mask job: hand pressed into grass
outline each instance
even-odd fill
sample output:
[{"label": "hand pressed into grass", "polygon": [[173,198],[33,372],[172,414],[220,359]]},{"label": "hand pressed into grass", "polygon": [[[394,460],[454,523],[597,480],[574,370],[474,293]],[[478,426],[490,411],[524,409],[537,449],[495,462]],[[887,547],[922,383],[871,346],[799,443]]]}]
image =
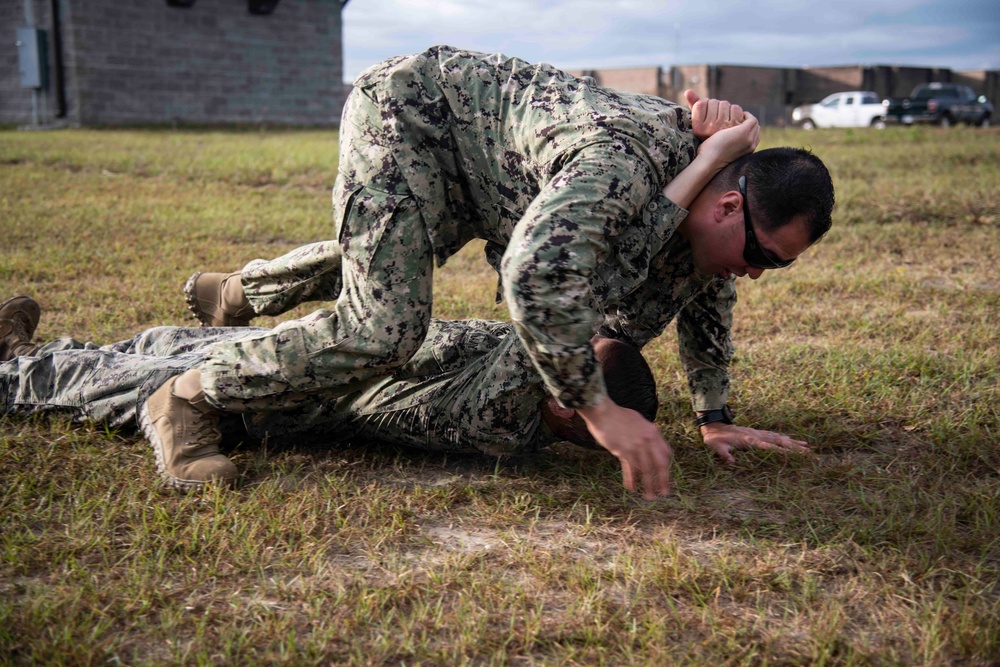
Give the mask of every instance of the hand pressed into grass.
[{"label": "hand pressed into grass", "polygon": [[663,438],[658,427],[648,421],[637,412],[618,406],[608,398],[598,405],[578,410],[595,440],[619,459],[622,467],[623,483],[626,489],[633,491],[637,490],[636,477],[641,477],[644,498],[649,499],[670,494],[670,469],[673,459],[672,449]]},{"label": "hand pressed into grass", "polygon": [[716,422],[699,427],[706,446],[728,463],[734,463],[735,459],[732,454],[733,450],[745,450],[754,449],[778,451],[785,453],[812,453],[807,442],[795,439],[783,434]]}]

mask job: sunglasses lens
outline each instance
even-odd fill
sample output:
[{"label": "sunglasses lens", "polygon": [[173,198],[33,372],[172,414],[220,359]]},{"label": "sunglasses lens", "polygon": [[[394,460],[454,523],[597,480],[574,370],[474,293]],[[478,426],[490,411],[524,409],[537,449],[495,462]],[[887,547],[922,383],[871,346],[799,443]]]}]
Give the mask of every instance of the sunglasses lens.
[{"label": "sunglasses lens", "polygon": [[747,263],[756,268],[765,269],[785,268],[795,260],[776,260],[769,255],[757,244],[754,236],[748,235],[746,244],[744,248],[744,258]]},{"label": "sunglasses lens", "polygon": [[745,257],[749,263],[757,268],[768,269],[785,268],[793,262],[789,260],[777,261],[768,256],[768,255],[758,248],[755,252]]},{"label": "sunglasses lens", "polygon": [[740,193],[744,203],[744,222],[746,233],[746,240],[743,253],[745,261],[753,267],[763,269],[785,268],[795,260],[776,260],[767,254],[759,244],[754,233],[750,215],[746,190],[746,175],[740,177],[738,184]]},{"label": "sunglasses lens", "polygon": [[757,268],[772,268],[774,265],[759,248],[754,248],[749,252],[745,253],[745,258],[748,262],[748,263]]}]

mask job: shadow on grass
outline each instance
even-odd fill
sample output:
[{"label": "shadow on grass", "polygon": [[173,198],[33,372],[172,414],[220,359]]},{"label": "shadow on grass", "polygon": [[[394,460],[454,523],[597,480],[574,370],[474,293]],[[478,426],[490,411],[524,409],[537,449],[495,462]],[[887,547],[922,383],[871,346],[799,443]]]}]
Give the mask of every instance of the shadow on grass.
[{"label": "shadow on grass", "polygon": [[[380,485],[404,489],[447,486],[463,488],[468,495],[483,497],[529,495],[537,512],[571,518],[580,507],[604,521],[619,521],[651,534],[665,525],[695,534],[730,534],[741,539],[819,546],[847,540],[867,549],[882,549],[915,554],[928,563],[939,557],[980,556],[1000,536],[1000,454],[991,444],[989,428],[947,431],[915,430],[886,418],[878,423],[861,423],[842,416],[799,413],[755,426],[808,440],[814,451],[808,455],[787,455],[758,451],[736,452],[737,463],[729,466],[711,455],[698,439],[693,427],[676,421],[660,425],[675,452],[671,496],[649,502],[623,488],[619,463],[609,453],[558,443],[542,451],[499,459],[482,455],[429,452],[383,443],[240,444],[233,452],[245,474],[245,485],[260,485],[275,477],[299,479],[300,483],[328,474],[348,474],[358,485]],[[664,407],[667,414],[682,413],[685,403]]]},{"label": "shadow on grass", "polygon": [[[478,455],[422,451],[385,443],[349,442],[253,443],[230,437],[223,450],[234,458],[243,475],[237,494],[265,484],[300,491],[332,479],[349,479],[352,487],[385,487],[401,491],[432,488],[460,489],[449,511],[459,512],[463,503],[490,498],[501,504],[518,495],[529,497],[536,513],[576,520],[582,509],[605,522],[619,522],[651,534],[666,525],[685,532],[819,546],[844,540],[869,548],[917,554],[928,563],[939,557],[978,556],[995,547],[1000,531],[1000,454],[992,445],[990,428],[936,432],[909,430],[889,420],[867,424],[829,415],[799,414],[756,426],[805,438],[813,445],[812,455],[784,455],[758,451],[738,452],[736,464],[727,465],[712,456],[698,439],[692,426],[674,421],[660,425],[675,452],[671,496],[649,502],[623,488],[619,463],[610,454],[559,443],[543,451],[500,459]],[[0,419],[4,484],[28,483],[51,490],[81,488],[72,478],[75,474],[113,487],[116,474],[139,476],[156,483],[152,457],[145,442],[131,430],[72,425],[60,418],[8,416]],[[675,414],[683,409],[680,403],[665,405],[665,413]]]}]

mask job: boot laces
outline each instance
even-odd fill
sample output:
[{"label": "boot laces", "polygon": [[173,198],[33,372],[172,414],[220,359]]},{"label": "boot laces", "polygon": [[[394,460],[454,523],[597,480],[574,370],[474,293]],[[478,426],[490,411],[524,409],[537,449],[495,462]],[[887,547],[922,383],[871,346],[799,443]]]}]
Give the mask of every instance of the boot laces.
[{"label": "boot laces", "polygon": [[188,420],[187,425],[185,442],[182,448],[184,455],[191,458],[196,458],[220,453],[218,448],[222,437],[217,427],[217,418],[198,411],[192,407],[193,414],[192,419]]}]

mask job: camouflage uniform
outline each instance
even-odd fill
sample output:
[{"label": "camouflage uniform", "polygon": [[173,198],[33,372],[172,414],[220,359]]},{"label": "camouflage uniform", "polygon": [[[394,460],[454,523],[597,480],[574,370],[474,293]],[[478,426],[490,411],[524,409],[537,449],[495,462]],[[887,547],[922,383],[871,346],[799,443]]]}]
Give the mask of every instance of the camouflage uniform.
[{"label": "camouflage uniform", "polygon": [[22,356],[0,364],[0,405],[5,413],[64,412],[81,421],[87,420],[117,426],[136,421],[140,406],[167,380],[201,363],[204,358],[204,348],[211,343],[245,337],[249,331],[242,329],[160,327],[145,331],[131,339],[102,347],[92,343],[82,343],[71,338],[62,338],[43,345],[33,356]]},{"label": "camouflage uniform", "polygon": [[[423,346],[393,377],[375,378],[345,394],[330,397],[314,392],[299,409],[237,416],[221,426],[225,435],[240,437],[248,433],[257,440],[381,440],[433,450],[501,455],[535,449],[556,440],[540,419],[539,404],[548,395],[510,324],[483,321],[447,322],[433,320]],[[0,364],[0,405],[5,413],[59,411],[77,418],[119,426],[134,422],[140,405],[170,377],[202,363],[208,345],[260,335],[263,331],[244,328],[190,328],[160,327],[146,331],[133,339],[102,347],[65,338],[42,347],[37,357],[22,357]]]},{"label": "camouflage uniform", "polygon": [[734,295],[731,283],[695,277],[688,244],[674,231],[687,213],[660,194],[664,186],[694,158],[696,146],[687,110],[662,99],[610,90],[544,65],[533,65],[517,59],[435,47],[419,55],[392,58],[359,76],[343,113],[339,171],[333,194],[336,240],[309,245],[273,262],[255,261],[243,273],[244,286],[258,314],[277,314],[302,301],[337,294],[335,263],[342,262],[343,292],[332,312],[324,310],[252,339],[213,347],[201,374],[209,400],[225,410],[278,409],[301,404],[312,391],[388,373],[417,349],[430,316],[432,261],[442,264],[471,239],[485,239],[487,259],[498,271],[516,330],[551,394],[567,407],[595,405],[607,394],[589,340],[598,327],[640,345],[659,334],[676,314],[696,410],[722,406],[728,385],[729,323]]}]

